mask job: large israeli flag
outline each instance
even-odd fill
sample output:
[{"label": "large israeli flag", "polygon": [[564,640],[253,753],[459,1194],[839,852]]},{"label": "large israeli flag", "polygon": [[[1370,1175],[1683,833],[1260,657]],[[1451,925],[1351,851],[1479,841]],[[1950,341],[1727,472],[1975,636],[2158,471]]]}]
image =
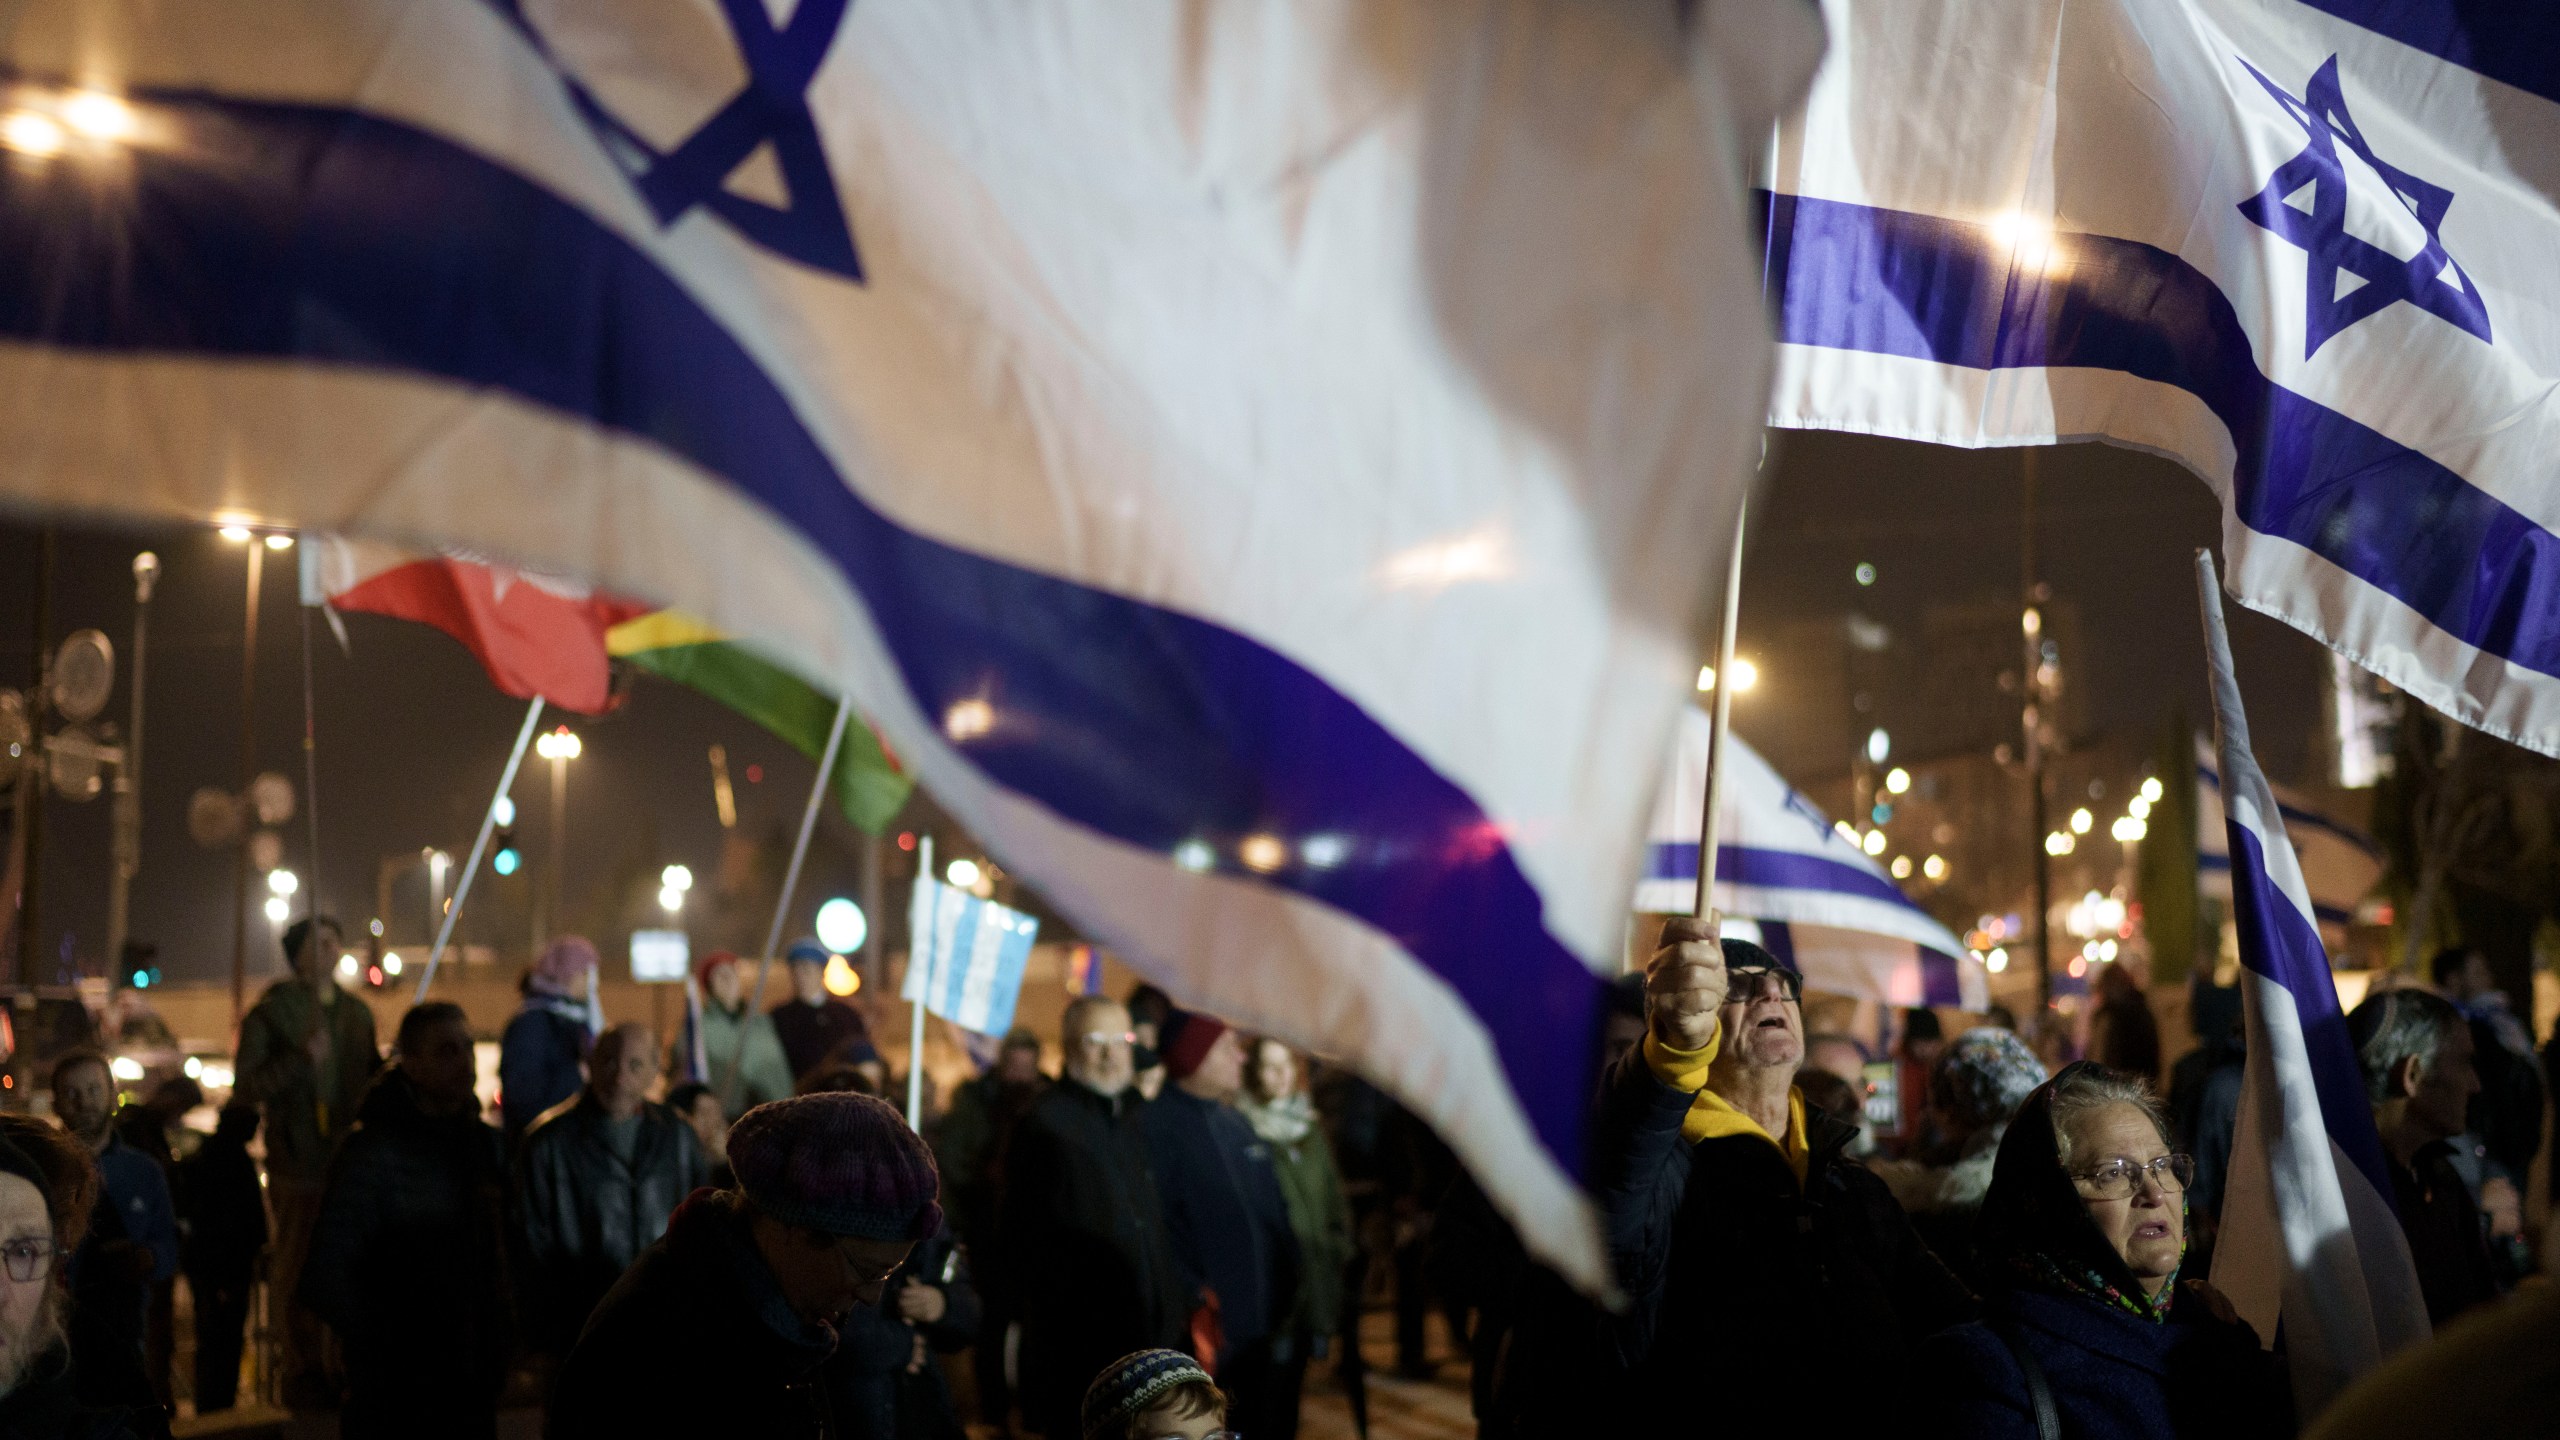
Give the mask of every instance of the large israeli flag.
[{"label": "large israeli flag", "polygon": [[1781,344],[1772,422],[1984,447],[2099,438],[2180,459],[2221,496],[2231,592],[2476,728],[2560,755],[2560,486],[2548,458],[2560,447],[2560,179],[2560,22],[2549,5],[2424,0],[1825,0],[1834,45],[1801,119],[1782,127],[1768,227]]},{"label": "large israeli flag", "polygon": [[2234,913],[2241,959],[2247,1057],[2212,1280],[2270,1345],[2282,1329],[2299,1413],[2307,1418],[2392,1351],[2431,1334],[2414,1263],[2394,1209],[2394,1190],[2307,890],[2276,797],[2254,761],[2209,552],[2196,557],[2225,800]]},{"label": "large israeli flag", "polygon": [[[1727,932],[1754,938],[1800,971],[1809,986],[1895,1006],[1951,1006],[1980,1011],[1989,1005],[1984,967],[1947,928],[1906,895],[1882,867],[1739,737],[1728,734],[1712,900],[1720,914],[1749,926]],[[1684,712],[1674,759],[1657,796],[1648,835],[1646,866],[1633,898],[1636,911],[1685,914],[1693,911],[1711,721],[1694,705]]]},{"label": "large israeli flag", "polygon": [[1352,1062],[1436,1124],[1541,1253],[1596,1289],[1603,1255],[1574,1173],[1605,965],[1613,967],[1652,783],[1698,651],[1693,625],[1755,455],[1768,363],[1745,169],[1819,53],[1819,17],[1795,0],[1589,5],[1570,0],[1135,0],[1050,6],[979,0],[254,0],[196,6],[30,0],[0,30],[0,500],[53,513],[236,519],[479,554],[678,608],[851,695],[908,767],[1019,876],[1183,1001]]}]

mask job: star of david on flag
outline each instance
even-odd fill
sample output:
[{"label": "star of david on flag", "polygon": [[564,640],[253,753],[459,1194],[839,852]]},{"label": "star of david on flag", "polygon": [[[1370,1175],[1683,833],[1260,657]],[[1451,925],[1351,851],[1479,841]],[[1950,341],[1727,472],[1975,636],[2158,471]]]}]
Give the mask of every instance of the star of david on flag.
[{"label": "star of david on flag", "polygon": [[[751,241],[794,260],[861,283],[865,274],[810,104],[809,90],[850,9],[851,0],[802,0],[777,27],[763,0],[719,0],[719,8],[747,75],[745,85],[686,137],[662,151],[605,104],[522,12],[523,0],[498,0],[501,7],[557,72],[583,117],[630,179],[662,227],[670,227],[698,208],[710,211]],[[790,202],[778,207],[739,193],[731,182],[761,149],[768,152]]]},{"label": "star of david on flag", "polygon": [[2320,0],[1907,0],[1891,5],[1823,0],[1832,58],[1772,148],[1767,273],[1781,341],[1769,423],[1977,448],[2102,440],[2174,459],[2206,481],[2219,501],[2229,592],[2468,726],[2549,755],[2560,755],[2560,441],[2560,274],[2560,184],[2542,158],[2560,152],[2560,56],[2547,8]]},{"label": "star of david on flag", "polygon": [[[2297,99],[2244,58],[2239,63],[2304,129],[2309,140],[2302,152],[2275,171],[2265,188],[2240,205],[2241,214],[2303,250],[2308,258],[2306,360],[2335,334],[2397,301],[2406,301],[2486,341],[2492,340],[2487,308],[2477,288],[2445,249],[2439,232],[2454,195],[2382,160],[2362,134],[2344,102],[2337,56],[2330,56]],[[2425,231],[2426,244],[2407,261],[2347,230],[2348,174],[2338,150],[2341,144],[2378,175]]]}]

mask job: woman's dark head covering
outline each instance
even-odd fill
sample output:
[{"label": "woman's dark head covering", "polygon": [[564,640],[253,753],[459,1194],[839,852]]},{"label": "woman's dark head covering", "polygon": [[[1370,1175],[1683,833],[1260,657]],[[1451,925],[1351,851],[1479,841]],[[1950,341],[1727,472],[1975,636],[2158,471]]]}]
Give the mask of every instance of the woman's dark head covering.
[{"label": "woman's dark head covering", "polygon": [[1975,1244],[1985,1274],[2012,1283],[2033,1283],[2031,1277],[2048,1273],[2090,1278],[2129,1297],[2147,1294],[2088,1214],[2086,1206],[2061,1162],[2053,1112],[2055,1091],[2078,1080],[2107,1074],[2099,1065],[2084,1061],[2067,1066],[2029,1095],[2012,1120],[1995,1159],[1993,1176],[1976,1223]]}]

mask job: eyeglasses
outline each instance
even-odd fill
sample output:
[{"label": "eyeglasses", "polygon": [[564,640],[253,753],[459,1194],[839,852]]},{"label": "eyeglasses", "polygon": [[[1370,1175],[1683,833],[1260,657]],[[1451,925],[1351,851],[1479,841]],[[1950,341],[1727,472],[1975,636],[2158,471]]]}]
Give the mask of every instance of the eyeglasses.
[{"label": "eyeglasses", "polygon": [[64,1253],[60,1247],[48,1240],[20,1239],[0,1245],[0,1262],[11,1279],[20,1283],[31,1283],[45,1276],[55,1260]]},{"label": "eyeglasses", "polygon": [[2143,1189],[2142,1178],[2146,1174],[2166,1193],[2183,1193],[2193,1181],[2196,1161],[2188,1154],[2165,1154],[2145,1163],[2120,1158],[2091,1171],[2075,1173],[2073,1177],[2087,1197],[2113,1200],[2131,1198]]},{"label": "eyeglasses", "polygon": [[[1204,1436],[1201,1440],[1244,1440],[1241,1432],[1223,1429]],[[1142,1440],[1180,1440],[1180,1437],[1164,1436],[1162,1437],[1142,1437]]]},{"label": "eyeglasses", "polygon": [[1728,970],[1727,1004],[1744,1004],[1770,995],[1800,1003],[1802,979],[1796,971],[1777,967],[1755,966]]},{"label": "eyeglasses", "polygon": [[1123,1032],[1087,1032],[1076,1037],[1077,1043],[1085,1047],[1101,1047],[1116,1044],[1134,1045],[1138,1037],[1133,1031]]}]

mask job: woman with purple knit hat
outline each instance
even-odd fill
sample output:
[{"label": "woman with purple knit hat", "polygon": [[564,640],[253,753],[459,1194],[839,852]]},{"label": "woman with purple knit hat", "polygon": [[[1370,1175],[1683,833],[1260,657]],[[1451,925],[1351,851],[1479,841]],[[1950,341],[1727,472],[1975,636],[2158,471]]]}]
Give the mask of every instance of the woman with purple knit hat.
[{"label": "woman with purple knit hat", "polygon": [[595,946],[581,935],[562,935],[548,944],[522,982],[524,1001],[501,1035],[500,1104],[503,1128],[510,1150],[536,1117],[579,1092],[584,1083],[582,1065],[602,1022],[588,1001],[589,984],[600,962]]},{"label": "woman with purple knit hat", "polygon": [[597,1308],[554,1387],[546,1433],[553,1440],[627,1440],[636,1435],[832,1435],[845,1433],[817,1373],[837,1344],[837,1327],[856,1305],[876,1306],[914,1245],[941,1229],[938,1178],[930,1152],[893,1107],[873,1097],[833,1091],[770,1103],[749,1111],[731,1130],[728,1150],[739,1188],[697,1191]]}]

